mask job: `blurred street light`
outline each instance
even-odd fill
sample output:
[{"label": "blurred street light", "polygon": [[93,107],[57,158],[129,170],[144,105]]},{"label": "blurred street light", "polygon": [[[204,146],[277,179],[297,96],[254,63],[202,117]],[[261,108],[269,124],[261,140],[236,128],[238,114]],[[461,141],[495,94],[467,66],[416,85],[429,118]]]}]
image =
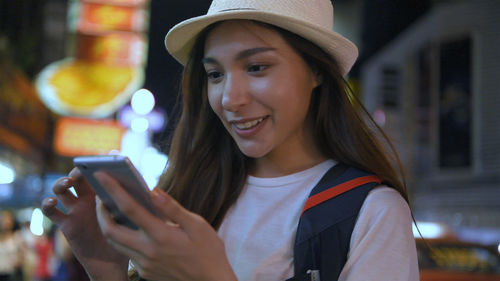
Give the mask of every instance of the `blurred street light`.
[{"label": "blurred street light", "polygon": [[151,112],[153,109],[155,105],[155,100],[153,95],[149,90],[145,89],[140,89],[134,93],[131,99],[131,106],[134,111],[138,114],[141,115],[145,115]]},{"label": "blurred street light", "polygon": [[9,184],[14,182],[15,176],[15,171],[9,166],[5,164],[0,163],[0,184]]}]

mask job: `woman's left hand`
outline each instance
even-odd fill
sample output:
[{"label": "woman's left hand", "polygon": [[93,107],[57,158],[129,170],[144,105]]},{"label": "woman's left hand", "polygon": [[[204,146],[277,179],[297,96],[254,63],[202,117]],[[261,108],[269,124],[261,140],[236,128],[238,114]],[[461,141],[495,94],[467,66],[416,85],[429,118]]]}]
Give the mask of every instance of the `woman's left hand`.
[{"label": "woman's left hand", "polygon": [[102,231],[105,236],[117,251],[131,258],[132,263],[142,278],[153,280],[237,280],[227,259],[223,242],[212,227],[200,216],[185,209],[176,201],[162,190],[156,189],[152,192],[152,197],[155,207],[162,218],[156,217],[144,208],[123,189],[119,183],[107,174],[98,172],[96,176],[116,202],[121,211],[138,226],[140,230],[134,230],[116,223],[111,217],[101,202],[97,205],[97,218]]}]

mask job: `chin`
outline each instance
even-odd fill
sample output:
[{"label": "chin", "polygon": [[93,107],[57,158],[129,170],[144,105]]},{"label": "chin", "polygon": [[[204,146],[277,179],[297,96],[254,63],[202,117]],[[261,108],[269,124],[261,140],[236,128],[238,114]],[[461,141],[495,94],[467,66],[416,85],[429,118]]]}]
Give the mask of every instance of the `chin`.
[{"label": "chin", "polygon": [[243,147],[239,146],[240,151],[246,156],[252,158],[260,158],[266,156],[269,152],[270,151],[262,149],[258,149],[251,147]]},{"label": "chin", "polygon": [[261,153],[247,152],[242,150],[242,153],[246,156],[250,158],[254,158],[255,159],[260,158],[266,155],[267,154]]}]

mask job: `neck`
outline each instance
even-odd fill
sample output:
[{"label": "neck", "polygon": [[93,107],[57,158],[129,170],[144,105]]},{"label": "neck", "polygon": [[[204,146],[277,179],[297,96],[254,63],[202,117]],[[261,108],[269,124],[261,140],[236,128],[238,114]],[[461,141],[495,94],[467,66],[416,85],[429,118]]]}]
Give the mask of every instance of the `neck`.
[{"label": "neck", "polygon": [[257,177],[276,177],[288,175],[308,169],[328,159],[316,148],[318,147],[310,142],[302,142],[301,144],[287,144],[292,147],[281,147],[276,149],[265,156],[254,160],[253,167],[250,172],[250,175]]}]

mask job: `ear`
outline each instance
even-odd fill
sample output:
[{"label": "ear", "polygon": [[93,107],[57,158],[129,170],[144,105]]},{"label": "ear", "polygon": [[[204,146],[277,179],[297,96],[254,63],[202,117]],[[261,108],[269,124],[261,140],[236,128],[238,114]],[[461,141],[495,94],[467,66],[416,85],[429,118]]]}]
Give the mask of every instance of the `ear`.
[{"label": "ear", "polygon": [[314,79],[315,84],[315,88],[322,84],[323,82],[323,75],[320,73],[316,72],[315,74],[314,72],[315,81]]},{"label": "ear", "polygon": [[313,79],[314,87],[315,88],[322,84],[323,82],[323,74],[316,68],[318,67],[313,67],[312,70]]}]

